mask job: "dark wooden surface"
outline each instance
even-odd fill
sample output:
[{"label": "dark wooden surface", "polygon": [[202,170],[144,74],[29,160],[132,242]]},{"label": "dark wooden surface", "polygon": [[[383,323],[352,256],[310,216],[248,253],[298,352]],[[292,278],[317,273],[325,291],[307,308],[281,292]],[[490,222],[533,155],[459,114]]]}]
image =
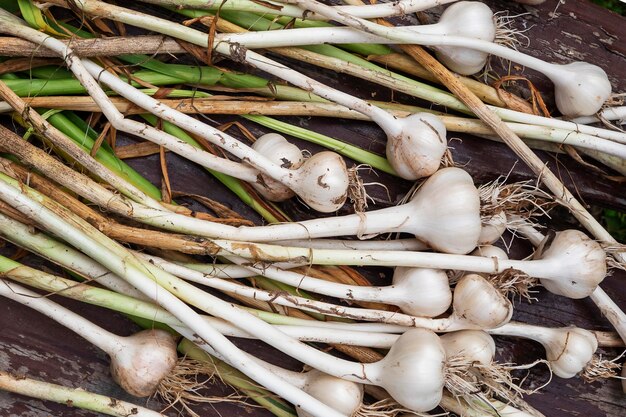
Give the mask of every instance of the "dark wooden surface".
[{"label": "dark wooden surface", "polygon": [[[107,356],[77,336],[39,314],[3,299],[0,303],[0,368],[39,379],[82,388],[159,409],[163,406],[158,401],[130,398],[111,382]],[[626,34],[624,18],[582,0],[568,0],[553,14],[557,1],[548,0],[544,5],[533,7],[507,3],[511,14],[528,13],[514,23],[531,39],[531,48],[520,48],[531,54],[556,62],[566,62],[571,59],[583,59],[600,65],[609,73],[616,93],[626,89]],[[615,380],[585,384],[578,378],[563,380],[556,378],[541,393],[528,397],[528,401],[549,417],[582,416],[616,417],[626,415],[626,398],[619,388],[619,381]],[[600,315],[590,300],[569,300],[557,297],[539,289],[537,295],[538,301],[530,305],[523,303],[516,306],[514,319],[525,322],[553,326],[576,325],[597,330],[610,330],[610,325]],[[456,163],[463,164],[480,184],[512,171],[511,178],[515,180],[532,178],[531,173],[502,145],[456,134],[461,140],[451,142]],[[552,168],[557,166],[562,178],[570,185],[574,184],[587,203],[626,209],[624,187],[584,170],[568,157],[540,153]],[[174,155],[167,155],[173,189],[208,196],[226,203],[243,214],[259,221],[257,216],[240,203],[204,171]],[[383,134],[371,124],[333,120],[305,119],[284,119],[379,152],[385,151]],[[95,414],[0,392],[0,416],[91,416]],[[127,335],[137,330],[136,326],[120,315],[61,299],[55,299],[117,334]],[[501,361],[529,362],[544,356],[542,348],[533,342],[498,338],[498,356]],[[374,90],[379,100],[390,96],[388,91],[354,79],[294,64],[298,68],[332,85],[337,85],[366,97]],[[215,404],[197,408],[200,416],[269,416],[266,410],[237,405]],[[245,342],[241,346],[276,363],[296,369],[298,365],[293,359],[277,355],[268,347],[259,343]],[[626,295],[623,291],[625,274],[617,273],[603,282],[603,288],[625,309]],[[383,182],[389,189],[392,202],[396,202],[407,190],[410,184],[383,174],[378,177],[364,173],[367,179]],[[130,161],[139,171],[158,183],[159,177],[158,157]],[[526,385],[539,386],[547,377],[545,369],[530,370]],[[292,202],[284,204],[285,210],[296,219],[311,216],[299,204]],[[549,91],[549,82],[529,71],[524,71],[542,91]],[[369,190],[379,201],[380,206],[387,204],[384,192],[373,187]],[[611,358],[620,353],[618,349],[603,349],[599,352]],[[393,95],[397,101],[420,104],[416,100],[400,95]],[[222,387],[217,386],[206,389],[213,394],[229,392]],[[237,119],[233,117],[213,117],[213,124]],[[246,122],[253,133],[260,134],[266,131]],[[504,2],[490,2],[496,10],[504,10]],[[25,260],[36,266],[43,263],[31,256]],[[373,278],[378,276],[378,270],[362,271]],[[302,143],[303,147],[315,152],[316,146]],[[529,249],[522,246],[515,249],[519,254]],[[10,121],[3,117],[0,122],[10,126]],[[563,219],[558,219],[564,228]]]}]

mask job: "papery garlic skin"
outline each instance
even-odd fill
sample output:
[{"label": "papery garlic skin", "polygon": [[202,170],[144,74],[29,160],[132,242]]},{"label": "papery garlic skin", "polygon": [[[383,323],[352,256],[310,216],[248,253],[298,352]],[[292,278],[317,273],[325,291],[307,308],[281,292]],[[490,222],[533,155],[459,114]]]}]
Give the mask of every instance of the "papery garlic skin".
[{"label": "papery garlic skin", "polygon": [[470,175],[462,169],[450,167],[441,169],[426,181],[415,196],[407,206],[412,208],[414,216],[408,219],[405,225],[406,231],[412,233],[435,250],[446,253],[461,254],[468,253],[476,247],[481,230],[480,211],[480,199],[476,188]]},{"label": "papery garlic skin", "polygon": [[481,330],[462,330],[458,331],[452,332],[439,336],[445,349],[447,358],[458,356],[470,359],[473,362],[479,363],[486,366],[490,365],[493,361],[495,356],[496,348],[495,342],[489,334]]},{"label": "papery garlic skin", "polygon": [[427,113],[416,113],[396,121],[396,128],[400,133],[388,137],[386,148],[386,155],[389,162],[399,176],[408,180],[414,180],[429,176],[438,170],[443,156],[447,148],[446,129],[444,124],[437,116]]},{"label": "papery garlic skin", "polygon": [[402,267],[396,267],[393,277],[392,282],[393,289],[389,287],[386,293],[388,302],[399,306],[404,313],[416,316],[425,317],[435,317],[442,314],[447,311],[452,302],[452,293],[447,274],[442,270]]},{"label": "papery garlic skin", "polygon": [[[307,372],[306,382],[302,388],[306,393],[328,405],[339,412],[347,416],[353,416],[362,405],[364,392],[362,384],[348,381],[329,375],[315,369]],[[312,414],[306,412],[296,407],[296,412],[299,417],[313,417]]]},{"label": "papery garlic skin", "polygon": [[152,329],[143,331],[122,339],[124,344],[123,348],[113,352],[109,352],[111,359],[111,372],[114,380],[127,392],[138,397],[148,397],[155,393],[162,379],[169,375],[177,364],[177,345],[171,334],[163,330]]},{"label": "papery garlic skin", "polygon": [[399,337],[383,360],[373,364],[368,364],[367,373],[375,373],[381,387],[385,388],[396,401],[405,407],[418,412],[427,412],[437,407],[443,395],[444,379],[444,366],[446,359],[445,350],[439,337],[432,331],[420,328],[415,328],[409,330]]},{"label": "papery garlic skin", "polygon": [[[595,65],[584,62],[574,62],[572,63],[558,66],[561,73],[557,76],[550,77],[555,86],[555,99],[557,107],[564,116],[573,117],[592,115],[599,111],[607,100],[611,97],[612,87],[605,70]],[[563,75],[562,71],[567,71],[569,74]]]},{"label": "papery garlic skin", "polygon": [[578,299],[588,297],[602,281],[607,274],[606,253],[599,244],[580,231],[576,230],[566,230],[557,233],[551,244],[541,255],[541,259],[553,261],[554,276],[549,279],[540,279],[541,284],[550,292],[570,298]]},{"label": "papery garlic skin", "polygon": [[513,310],[512,304],[492,285],[484,278],[477,274],[467,274],[459,280],[454,290],[453,297],[453,314],[458,321],[467,327],[477,329],[489,329],[496,328],[510,321]]},{"label": "papery garlic skin", "polygon": [[[457,36],[478,39],[490,42],[495,41],[496,29],[493,13],[489,7],[483,3],[479,2],[461,1],[449,6],[443,13],[438,23],[434,25],[443,36]],[[439,46],[435,48],[437,59],[450,69],[462,75],[471,75],[481,71],[486,64],[489,54],[473,49],[449,46]]]}]

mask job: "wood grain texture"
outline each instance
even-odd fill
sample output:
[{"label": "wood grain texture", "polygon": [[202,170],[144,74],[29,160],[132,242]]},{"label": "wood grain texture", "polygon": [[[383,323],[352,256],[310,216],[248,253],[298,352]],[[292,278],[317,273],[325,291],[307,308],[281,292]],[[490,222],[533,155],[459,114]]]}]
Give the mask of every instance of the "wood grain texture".
[{"label": "wood grain texture", "polygon": [[[61,384],[88,389],[158,409],[163,406],[157,401],[130,398],[111,382],[106,356],[80,338],[40,315],[8,300],[0,302],[0,368]],[[533,7],[498,1],[486,1],[497,10],[509,9],[511,14],[528,13],[514,23],[531,39],[531,47],[521,49],[531,54],[551,61],[565,63],[572,59],[583,59],[602,66],[610,76],[615,92],[626,91],[626,20],[584,0],[566,0],[552,17],[558,0],[549,0],[542,5]],[[626,415],[626,397],[621,393],[616,379],[587,385],[578,378],[567,380],[555,379],[540,393],[529,397],[528,401],[549,417],[581,416],[616,417]],[[504,145],[462,135],[453,135],[459,139],[450,142],[455,160],[469,171],[479,184],[510,172],[512,180],[531,179],[532,175]],[[550,326],[574,325],[608,331],[610,326],[590,300],[566,300],[539,289],[536,295],[538,301],[530,305],[522,302],[516,306],[514,320]],[[583,169],[568,157],[539,152],[540,157],[557,170],[567,185],[578,191],[586,203],[626,209],[625,187]],[[242,214],[260,223],[259,217],[228,193],[226,189],[203,170],[170,153],[167,157],[172,189],[207,196],[222,202]],[[281,118],[286,121],[355,143],[376,152],[384,153],[384,135],[372,124],[353,121],[304,118]],[[0,392],[0,416],[96,416],[92,413]],[[389,91],[344,75],[331,73],[290,61],[284,61],[321,81],[338,86],[362,97],[385,100],[393,96]],[[54,297],[58,301],[117,334],[127,335],[138,329],[130,321],[116,314]],[[531,362],[545,355],[541,346],[531,342],[498,337],[498,357],[500,361]],[[372,185],[368,190],[381,206],[397,202],[412,184],[384,174],[376,175],[362,171],[365,181],[383,182],[389,189],[390,202],[382,189]],[[265,410],[217,403],[196,409],[201,416],[270,416]],[[296,370],[297,362],[260,343],[238,341],[250,351],[276,363]],[[127,161],[156,184],[160,181],[159,158],[155,155]],[[603,287],[621,307],[626,308],[626,294],[623,290],[626,274],[617,273],[603,282]],[[538,387],[549,378],[545,368],[538,367],[527,374],[526,386]],[[283,203],[283,208],[295,219],[310,218],[311,214],[298,202]],[[391,272],[383,268],[373,268],[361,271],[376,283],[388,282]],[[544,92],[550,91],[550,82],[526,69],[525,74]],[[215,125],[239,119],[235,116],[213,116],[207,121]],[[424,103],[401,94],[393,94],[394,99],[402,103],[419,105]],[[267,132],[264,128],[245,121],[244,125],[256,136]],[[528,253],[529,247],[518,241],[513,248],[518,257]],[[215,395],[230,392],[222,386],[212,386],[206,392]],[[619,349],[608,349],[600,351],[608,357],[619,355]],[[294,141],[315,153],[321,148],[307,143]],[[52,266],[28,256],[29,263],[50,268]],[[566,217],[557,217],[559,228],[569,227]],[[130,143],[129,138],[119,137],[119,145]],[[4,117],[1,122],[9,127],[12,123]],[[351,209],[346,206],[339,213],[348,213]],[[174,416],[177,412],[170,410],[166,414]],[[548,105],[554,107],[547,93]],[[513,72],[518,73],[522,70],[514,67]]]}]

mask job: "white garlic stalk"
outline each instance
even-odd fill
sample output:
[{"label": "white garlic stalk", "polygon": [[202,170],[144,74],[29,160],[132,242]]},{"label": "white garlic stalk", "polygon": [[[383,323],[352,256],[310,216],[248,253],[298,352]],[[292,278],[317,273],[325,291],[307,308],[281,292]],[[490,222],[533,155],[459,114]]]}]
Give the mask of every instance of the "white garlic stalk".
[{"label": "white garlic stalk", "polygon": [[[248,0],[231,0],[223,4],[217,0],[142,0],[142,2],[166,6],[183,7],[204,10],[222,10],[245,11],[263,14],[276,14],[276,7],[280,7],[280,15],[310,20],[327,20],[326,18],[294,6],[276,4],[270,1],[266,2],[267,5]],[[337,9],[352,15],[368,19],[410,14],[452,2],[457,0],[398,0],[393,2],[361,5],[344,5],[332,6]]]}]

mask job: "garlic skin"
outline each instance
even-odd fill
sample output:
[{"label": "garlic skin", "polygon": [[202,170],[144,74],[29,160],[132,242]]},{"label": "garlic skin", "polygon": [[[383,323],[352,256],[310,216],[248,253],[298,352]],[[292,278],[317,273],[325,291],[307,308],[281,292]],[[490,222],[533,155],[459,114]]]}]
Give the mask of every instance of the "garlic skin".
[{"label": "garlic skin", "polygon": [[[478,39],[490,42],[495,41],[496,27],[491,9],[483,3],[479,2],[462,1],[453,4],[444,11],[436,25],[439,32],[448,36],[457,36]],[[479,51],[467,48],[447,46],[435,47],[437,59],[450,69],[462,75],[471,75],[481,71],[486,64],[489,54]]]},{"label": "garlic skin", "polygon": [[452,302],[452,295],[447,274],[442,270],[402,267],[396,267],[392,281],[393,289],[389,288],[388,300],[393,300],[393,294],[397,292],[397,300],[392,303],[399,306],[404,313],[421,317],[435,317],[442,314],[447,311]]},{"label": "garlic skin", "polygon": [[350,182],[348,171],[344,159],[339,155],[333,152],[328,151],[324,151],[316,154],[307,159],[297,170],[296,185],[295,190],[298,195],[308,206],[317,211],[325,213],[330,213],[336,211],[343,206],[347,198],[347,192]]},{"label": "garlic skin", "polygon": [[478,243],[480,245],[490,245],[500,239],[500,238],[507,228],[507,217],[505,211],[501,211],[486,219],[482,219],[482,227]]},{"label": "garlic skin", "polygon": [[446,358],[445,350],[439,337],[432,331],[420,328],[413,328],[401,335],[391,348],[385,358],[376,363],[366,365],[366,374],[375,373],[381,387],[385,388],[396,401],[405,407],[418,412],[427,412],[437,407],[443,395],[444,379],[444,366]]},{"label": "garlic skin", "polygon": [[544,347],[546,351],[546,357],[550,363],[553,373],[562,378],[572,378],[582,371],[591,360],[597,349],[598,345],[596,337],[590,331],[575,327],[567,327],[565,328],[556,328],[552,329],[542,337],[537,339]]},{"label": "garlic skin", "polygon": [[437,116],[427,113],[415,113],[405,118],[396,120],[400,133],[388,137],[386,148],[386,155],[389,162],[399,176],[408,180],[414,180],[432,175],[438,170],[443,156],[447,148],[446,129],[444,124]]},{"label": "garlic skin", "polygon": [[114,380],[126,391],[132,395],[139,397],[148,397],[155,393],[161,380],[171,373],[177,363],[177,346],[173,336],[164,330],[156,329],[142,331],[123,339],[125,339],[123,348],[111,353],[111,372]]},{"label": "garlic skin", "polygon": [[[301,389],[313,397],[323,402],[339,412],[347,416],[353,416],[362,405],[364,392],[363,385],[353,382],[348,381],[329,375],[314,369],[307,372],[306,382]],[[313,415],[304,411],[300,408],[296,408],[296,412],[299,417],[313,417]]]},{"label": "garlic skin", "polygon": [[477,274],[467,274],[459,280],[455,288],[453,298],[453,313],[454,319],[469,328],[480,329],[491,329],[499,327],[509,322],[513,312],[513,307],[510,301],[506,298],[484,278]]},{"label": "garlic skin", "polygon": [[[550,77],[555,86],[555,98],[557,107],[562,114],[567,117],[573,117],[593,115],[598,112],[606,101],[610,98],[612,90],[611,84],[605,71],[601,68],[595,65],[584,62],[573,62],[573,63],[562,65],[558,65],[560,73],[556,76]],[[563,71],[570,72],[564,76]]]},{"label": "garlic skin", "polygon": [[470,175],[462,169],[451,167],[439,170],[424,183],[411,201],[407,204],[415,215],[407,218],[406,231],[412,233],[429,246],[437,251],[455,254],[467,254],[476,247],[481,230],[480,211],[480,200],[478,192]]},{"label": "garlic skin", "polygon": [[557,233],[549,247],[541,254],[540,259],[548,261],[553,265],[554,276],[549,279],[540,279],[541,284],[550,292],[570,298],[577,299],[588,297],[602,281],[607,274],[606,253],[599,244],[580,231],[576,230],[566,230]]},{"label": "garlic skin", "polygon": [[495,342],[489,334],[481,330],[461,330],[444,334],[440,338],[446,352],[446,356],[450,358],[454,356],[460,356],[471,359],[475,363],[479,363],[486,366],[491,364],[495,358],[496,348]]}]

